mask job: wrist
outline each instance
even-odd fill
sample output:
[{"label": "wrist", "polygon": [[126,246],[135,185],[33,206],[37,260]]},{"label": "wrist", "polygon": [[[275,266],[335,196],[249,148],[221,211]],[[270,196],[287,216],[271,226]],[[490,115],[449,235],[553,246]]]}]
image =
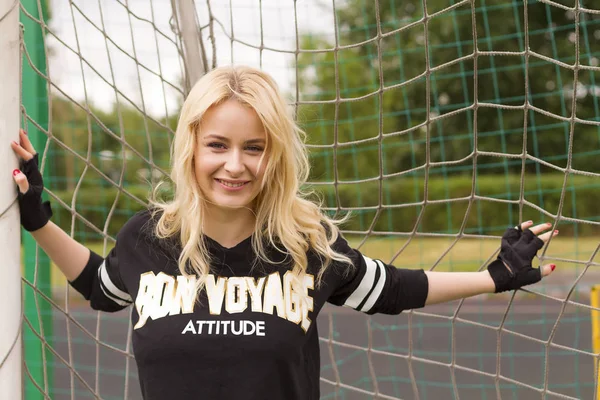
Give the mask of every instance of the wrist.
[{"label": "wrist", "polygon": [[483,282],[484,293],[495,293],[496,291],[496,286],[494,281],[489,271],[487,269],[480,272],[481,278]]},{"label": "wrist", "polygon": [[507,266],[505,262],[498,258],[488,265],[486,271],[490,277],[494,286],[493,287],[493,293],[497,293],[506,291],[511,290],[512,282],[512,276],[510,270]]}]

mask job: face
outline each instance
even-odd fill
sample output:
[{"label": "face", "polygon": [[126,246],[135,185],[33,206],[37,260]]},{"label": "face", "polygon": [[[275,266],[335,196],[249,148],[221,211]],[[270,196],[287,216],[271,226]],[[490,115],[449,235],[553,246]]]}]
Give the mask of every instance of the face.
[{"label": "face", "polygon": [[225,102],[210,108],[203,116],[198,144],[195,154],[194,165],[196,178],[203,194],[209,202],[209,207],[216,207],[226,209],[253,208],[254,201],[260,190],[266,162],[266,136],[264,127],[259,117],[251,107],[243,105],[235,99],[231,99]]}]

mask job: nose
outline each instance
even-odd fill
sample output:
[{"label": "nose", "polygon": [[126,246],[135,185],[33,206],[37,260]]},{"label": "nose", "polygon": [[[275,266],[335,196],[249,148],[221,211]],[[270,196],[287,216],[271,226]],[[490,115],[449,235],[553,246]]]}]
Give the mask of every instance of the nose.
[{"label": "nose", "polygon": [[234,150],[229,153],[225,163],[224,168],[232,177],[236,177],[241,175],[245,171],[245,166],[243,160],[243,155],[239,150]]}]

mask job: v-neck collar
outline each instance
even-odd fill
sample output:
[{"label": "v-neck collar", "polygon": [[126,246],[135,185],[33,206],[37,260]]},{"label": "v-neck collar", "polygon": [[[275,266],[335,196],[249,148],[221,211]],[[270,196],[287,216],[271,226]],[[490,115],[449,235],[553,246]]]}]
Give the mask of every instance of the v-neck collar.
[{"label": "v-neck collar", "polygon": [[217,250],[224,252],[228,252],[247,251],[251,246],[253,234],[252,234],[235,245],[231,247],[226,247],[222,245],[218,242],[210,237],[206,235],[204,235],[209,246]]}]

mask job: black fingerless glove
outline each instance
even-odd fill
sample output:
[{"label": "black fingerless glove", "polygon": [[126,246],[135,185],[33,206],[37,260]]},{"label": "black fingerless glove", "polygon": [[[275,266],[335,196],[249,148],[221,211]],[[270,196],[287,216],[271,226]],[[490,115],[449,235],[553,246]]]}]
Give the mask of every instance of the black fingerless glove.
[{"label": "black fingerless glove", "polygon": [[488,265],[488,270],[495,284],[496,293],[520,288],[526,285],[532,284],[541,280],[541,272],[540,268],[533,268],[532,263],[533,259],[536,255],[538,250],[543,247],[544,242],[535,235],[531,230],[527,229],[523,231],[520,226],[515,228],[511,228],[506,231],[502,237],[501,250],[498,259]]},{"label": "black fingerless glove", "polygon": [[26,231],[35,231],[45,226],[48,222],[52,214],[51,206],[49,201],[43,202],[41,196],[44,188],[42,175],[39,170],[38,154],[36,153],[31,160],[22,162],[20,168],[27,178],[29,184],[29,188],[27,192],[23,194],[17,188],[18,194],[18,200],[20,211],[21,224]]}]

